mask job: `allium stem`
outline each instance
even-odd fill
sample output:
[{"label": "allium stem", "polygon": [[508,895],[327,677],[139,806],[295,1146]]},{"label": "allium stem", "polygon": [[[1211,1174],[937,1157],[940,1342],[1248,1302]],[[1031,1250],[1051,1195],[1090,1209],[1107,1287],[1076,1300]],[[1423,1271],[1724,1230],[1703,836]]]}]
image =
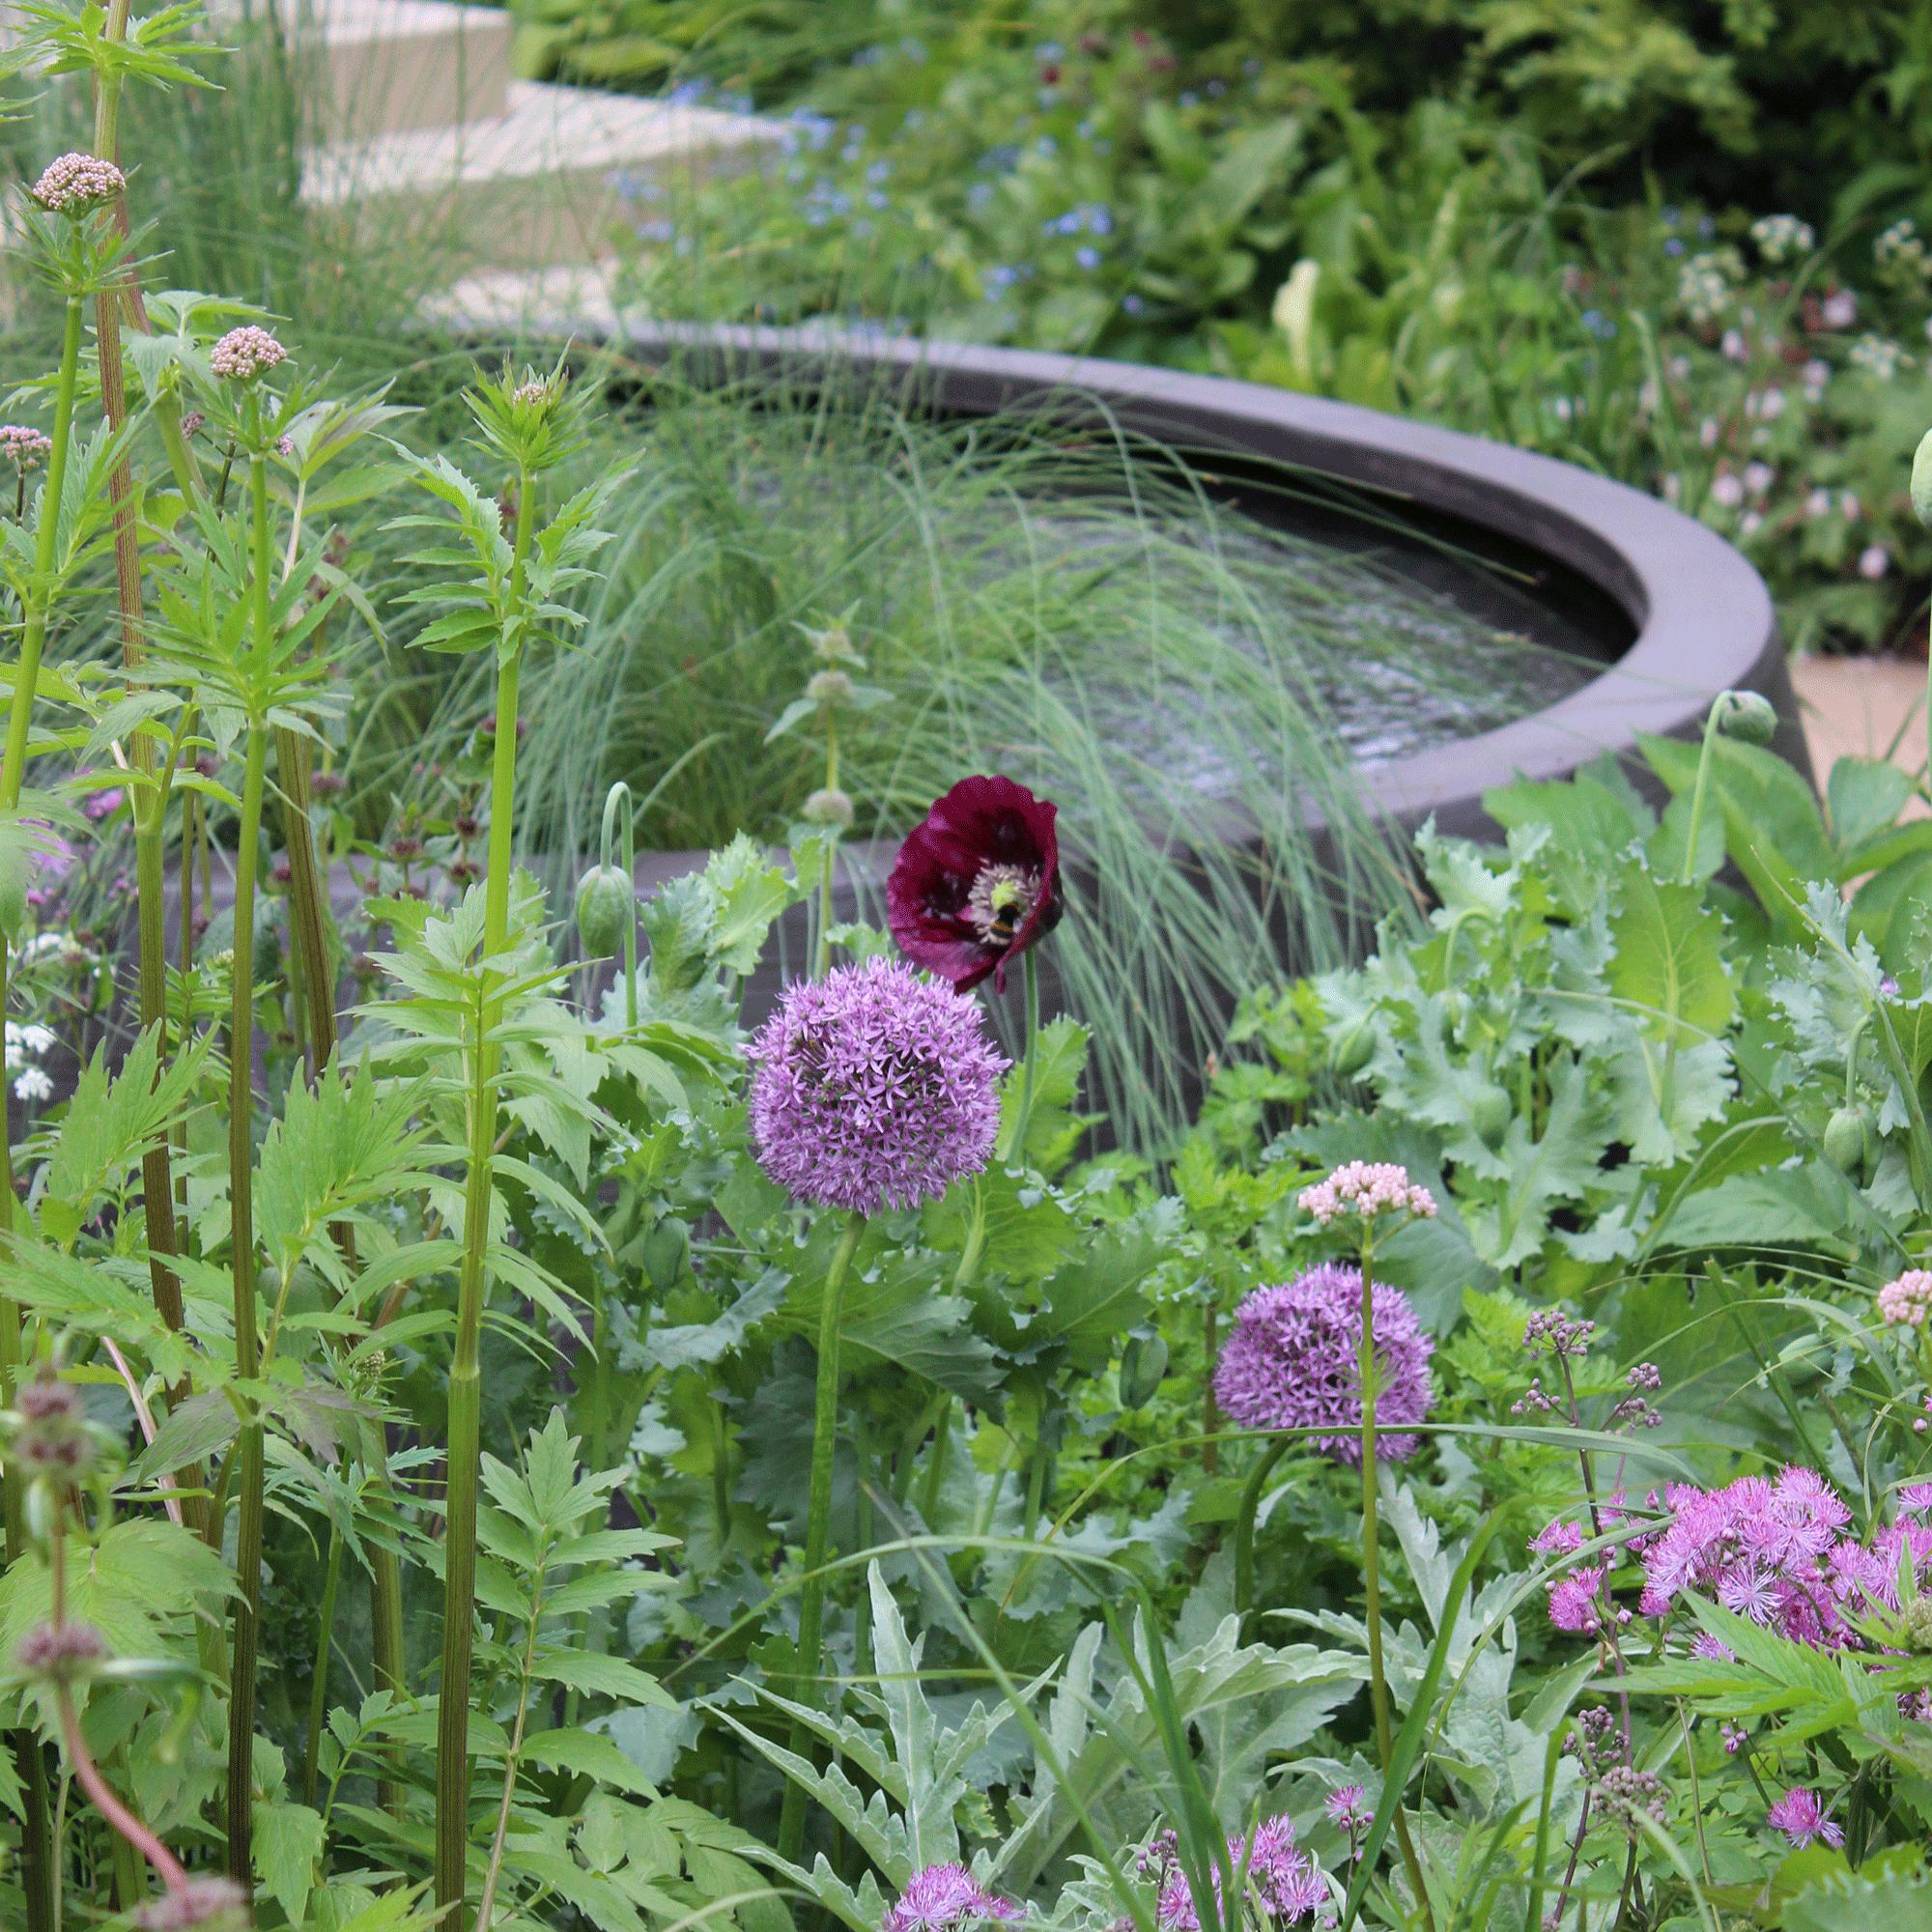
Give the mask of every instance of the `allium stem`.
[{"label": "allium stem", "polygon": [[[480,1445],[480,1326],[484,1298],[497,1100],[498,1051],[496,1039],[502,1005],[486,990],[472,1060],[473,1083],[469,1098],[469,1151],[456,1335],[448,1386],[443,1636],[439,1692],[434,1894],[448,1932],[465,1932],[464,1895],[469,1843],[469,1714],[475,1606],[476,1537]],[[483,947],[486,958],[500,952],[506,940],[510,890],[521,646],[498,664]],[[520,474],[510,598],[512,613],[522,611],[535,502],[534,478],[526,470]]]},{"label": "allium stem", "polygon": [[1254,1546],[1255,1526],[1261,1495],[1268,1478],[1297,1437],[1286,1435],[1275,1437],[1262,1456],[1243,1488],[1236,1518],[1234,1562],[1234,1609],[1244,1622],[1253,1609],[1254,1588]]},{"label": "allium stem", "polygon": [[[866,1227],[867,1217],[851,1211],[828,1267],[818,1341],[813,1438],[794,1696],[800,1701],[818,1698],[825,1586],[822,1572],[827,1558],[838,1398],[840,1328],[844,1284],[849,1265]],[[796,1781],[787,1784],[779,1835],[779,1856],[797,1863],[803,1848],[806,1793]],[[790,1741],[792,1751],[804,1756],[811,1747],[811,1734],[802,1722],[794,1723]]]}]

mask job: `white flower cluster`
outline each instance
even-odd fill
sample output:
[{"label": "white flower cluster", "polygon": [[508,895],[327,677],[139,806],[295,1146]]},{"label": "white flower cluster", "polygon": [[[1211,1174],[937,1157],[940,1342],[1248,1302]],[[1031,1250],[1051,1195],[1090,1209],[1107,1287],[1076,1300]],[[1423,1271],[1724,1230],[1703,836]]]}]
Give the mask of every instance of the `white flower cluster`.
[{"label": "white flower cluster", "polygon": [[1725,249],[1692,256],[1680,270],[1678,301],[1692,323],[1700,326],[1715,320],[1728,311],[1732,298],[1732,282],[1741,266],[1733,250]]},{"label": "white flower cluster", "polygon": [[1895,341],[1867,332],[1850,350],[1850,359],[1854,366],[1865,371],[1881,381],[1890,381],[1900,366],[1911,366],[1915,359]]},{"label": "white flower cluster", "polygon": [[1753,223],[1749,232],[1764,260],[1773,264],[1783,263],[1787,258],[1809,253],[1814,243],[1814,232],[1807,223],[1791,214],[1776,214],[1763,217]]},{"label": "white flower cluster", "polygon": [[1913,219],[1905,218],[1893,223],[1879,235],[1874,243],[1874,257],[1881,278],[1896,286],[1913,286],[1923,283],[1932,272],[1932,260]]},{"label": "white flower cluster", "polygon": [[57,1037],[50,1029],[36,1023],[19,1023],[10,1020],[4,1024],[5,1074],[12,1080],[14,1095],[23,1101],[34,1102],[49,1099],[54,1091],[51,1079],[38,1064],[39,1059],[57,1044]]}]

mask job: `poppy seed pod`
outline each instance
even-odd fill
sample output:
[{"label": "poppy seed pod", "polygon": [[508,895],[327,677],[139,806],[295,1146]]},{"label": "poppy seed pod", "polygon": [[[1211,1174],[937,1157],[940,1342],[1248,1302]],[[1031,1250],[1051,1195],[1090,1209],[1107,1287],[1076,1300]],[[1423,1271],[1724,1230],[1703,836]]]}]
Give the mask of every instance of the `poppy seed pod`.
[{"label": "poppy seed pod", "polygon": [[1777,727],[1776,713],[1770,701],[1758,693],[1732,690],[1719,694],[1713,706],[1719,733],[1759,747],[1770,746]]},{"label": "poppy seed pod", "polygon": [[586,872],[579,884],[574,916],[587,956],[610,957],[623,949],[628,924],[636,923],[636,899],[634,882],[616,866],[599,866]]}]

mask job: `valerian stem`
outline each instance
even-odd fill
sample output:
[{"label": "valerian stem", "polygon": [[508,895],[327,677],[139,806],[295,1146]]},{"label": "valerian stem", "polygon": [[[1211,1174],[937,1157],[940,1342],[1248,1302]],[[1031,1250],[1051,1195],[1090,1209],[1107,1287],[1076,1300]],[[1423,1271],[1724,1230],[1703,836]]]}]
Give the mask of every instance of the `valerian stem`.
[{"label": "valerian stem", "polygon": [[[434,1893],[448,1932],[465,1932],[464,1893],[469,1843],[469,1697],[475,1605],[476,1520],[480,1446],[480,1342],[497,1115],[497,1032],[502,1006],[486,985],[478,1019],[469,1108],[469,1151],[456,1337],[448,1385],[444,1622],[439,1704]],[[511,870],[521,638],[498,664],[483,954],[499,953],[507,938]],[[509,608],[513,622],[522,610],[535,499],[534,480],[526,469],[520,475]]]},{"label": "valerian stem", "polygon": [[[67,302],[51,447],[36,548],[34,581],[26,611],[21,654],[14,670],[4,757],[0,762],[0,805],[16,808],[23,783],[39,668],[44,645],[61,501],[72,437],[72,419],[83,322],[82,299],[74,295]],[[11,1739],[26,1796],[22,1861],[29,1932],[54,1932],[56,1918],[53,1879],[51,1819],[43,1758],[31,1730],[14,1731]],[[20,1308],[12,1296],[0,1294],[0,1406],[11,1406],[23,1353]],[[17,1470],[10,1458],[0,1487],[3,1501],[6,1557],[11,1566],[24,1546],[24,1495]],[[15,1202],[4,1083],[0,1078],[0,1236],[14,1230]],[[0,933],[0,1015],[7,1005],[7,940]]]}]

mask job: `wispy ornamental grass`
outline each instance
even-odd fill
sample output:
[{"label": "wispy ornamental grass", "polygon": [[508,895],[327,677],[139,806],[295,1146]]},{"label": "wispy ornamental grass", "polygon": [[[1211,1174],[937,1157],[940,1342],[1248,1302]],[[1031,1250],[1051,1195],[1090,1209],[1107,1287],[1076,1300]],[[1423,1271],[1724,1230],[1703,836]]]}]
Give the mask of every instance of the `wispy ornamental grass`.
[{"label": "wispy ornamental grass", "polygon": [[[766,738],[810,667],[803,629],[840,612],[891,702],[841,728],[841,782],[857,801],[859,836],[898,837],[962,775],[1001,770],[1058,802],[1073,908],[1054,948],[1067,1005],[1097,1031],[1096,1094],[1130,1145],[1156,1146],[1174,1125],[1237,991],[1284,970],[1335,964],[1360,946],[1371,920],[1407,897],[1398,860],[1356,781],[1354,753],[1383,755],[1494,723],[1541,697],[1500,689],[1521,649],[1377,566],[1264,527],[1214,502],[1182,461],[1128,438],[1096,412],[1078,429],[1012,419],[949,425],[884,393],[771,384],[706,390],[675,367],[650,379],[654,409],[609,433],[643,445],[577,647],[535,663],[525,685],[519,841],[562,871],[590,848],[606,785],[622,778],[642,793],[703,738],[723,734],[666,791],[639,834],[660,849],[712,846],[743,828],[779,841],[824,772],[810,736]],[[480,670],[391,688],[388,721],[362,743],[355,775],[367,794],[409,790],[422,763],[449,765],[491,704]]]}]

